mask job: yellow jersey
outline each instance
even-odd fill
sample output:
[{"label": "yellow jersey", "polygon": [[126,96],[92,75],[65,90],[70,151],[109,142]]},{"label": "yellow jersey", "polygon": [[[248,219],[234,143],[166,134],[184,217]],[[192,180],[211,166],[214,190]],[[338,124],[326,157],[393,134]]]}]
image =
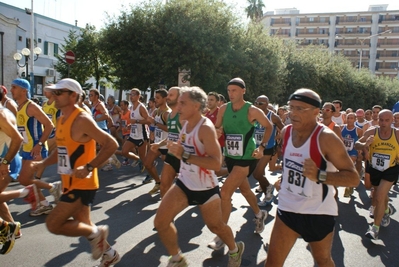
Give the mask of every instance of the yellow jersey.
[{"label": "yellow jersey", "polygon": [[369,150],[371,162],[372,169],[373,168],[380,171],[384,171],[389,168],[397,165],[397,160],[399,157],[399,144],[395,134],[395,130],[396,129],[392,128],[390,137],[387,139],[381,139],[379,132],[379,127],[377,127],[375,131],[374,140],[370,147],[370,152]]}]

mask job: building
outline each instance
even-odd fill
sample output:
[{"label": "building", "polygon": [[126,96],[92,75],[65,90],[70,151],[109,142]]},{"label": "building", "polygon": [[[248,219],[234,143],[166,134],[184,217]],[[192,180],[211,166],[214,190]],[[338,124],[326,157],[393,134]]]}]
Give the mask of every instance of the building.
[{"label": "building", "polygon": [[329,52],[342,53],[352,61],[354,67],[368,68],[372,74],[399,78],[399,10],[387,10],[388,5],[370,5],[368,11],[356,12],[324,13],[315,13],[301,14],[296,8],[284,9],[280,9],[275,12],[267,12],[260,21],[271,36],[272,35],[287,39],[295,40],[299,46],[305,46],[311,44],[317,44],[324,45]]},{"label": "building", "polygon": [[[19,62],[20,66],[18,66],[13,54],[20,52],[25,48],[31,49],[30,44],[32,30],[31,13],[30,8],[22,9],[0,2],[0,83],[10,89],[11,82],[16,78],[30,78],[30,59],[25,67],[25,56]],[[34,13],[33,17],[34,41],[34,47],[39,47],[42,51],[38,57],[31,53],[34,57],[34,85],[33,91],[36,98],[44,98],[43,93],[43,87],[49,82],[53,83],[61,79],[54,68],[57,61],[56,55],[61,53],[60,49],[65,42],[71,30],[79,34],[81,29],[80,27],[60,21],[38,14]],[[113,95],[118,99],[118,95],[116,91],[101,85],[99,89],[104,96]],[[86,82],[95,84],[93,77]],[[127,99],[126,94],[123,94],[122,99]]]}]

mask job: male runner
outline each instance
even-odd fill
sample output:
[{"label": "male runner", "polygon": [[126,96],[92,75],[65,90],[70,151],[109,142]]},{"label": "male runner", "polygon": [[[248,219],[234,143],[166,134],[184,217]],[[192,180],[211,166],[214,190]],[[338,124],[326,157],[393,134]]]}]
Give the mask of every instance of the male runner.
[{"label": "male runner", "polygon": [[333,114],[332,119],[338,126],[340,126],[344,124],[346,124],[346,114],[345,112],[341,112],[342,108],[342,101],[340,100],[334,100],[332,102],[335,108],[335,110]]},{"label": "male runner", "polygon": [[315,262],[319,266],[335,266],[331,256],[331,252],[335,222],[335,218],[338,214],[338,206],[334,198],[335,192],[334,186],[358,186],[359,178],[353,164],[346,151],[342,141],[331,130],[317,122],[321,104],[321,100],[318,94],[309,89],[298,89],[289,98],[289,110],[292,124],[285,127],[282,132],[283,144],[283,162],[284,166],[278,205],[277,215],[271,236],[267,259],[265,265],[274,267],[283,266],[286,258],[298,238],[302,237],[308,243]]},{"label": "male runner", "polygon": [[177,142],[169,141],[168,148],[171,153],[181,160],[181,164],[179,177],[176,182],[164,196],[158,209],[154,222],[156,228],[161,239],[171,256],[169,260],[168,266],[189,266],[178,245],[177,235],[177,231],[173,221],[174,217],[189,205],[198,205],[202,214],[205,223],[211,231],[218,235],[229,246],[229,267],[237,267],[241,266],[242,255],[245,247],[243,242],[235,242],[232,230],[222,219],[221,205],[218,181],[214,171],[220,169],[222,160],[221,150],[217,140],[216,132],[213,123],[208,119],[202,116],[202,111],[206,106],[206,101],[207,97],[204,91],[197,87],[188,88],[184,86],[182,95],[179,99],[178,110],[181,119],[187,121],[181,131]]},{"label": "male runner", "polygon": [[[115,265],[120,259],[119,254],[107,243],[108,226],[97,226],[90,220],[90,209],[99,186],[97,167],[102,165],[114,152],[119,147],[115,139],[98,126],[90,115],[82,109],[75,105],[82,92],[82,88],[78,82],[72,79],[67,78],[61,80],[55,85],[46,86],[45,90],[51,91],[54,96],[56,107],[62,111],[62,115],[58,121],[56,130],[57,150],[44,160],[30,163],[33,169],[38,169],[57,163],[59,173],[63,182],[63,193],[58,204],[49,215],[46,221],[46,225],[49,231],[54,234],[74,237],[79,236],[84,236],[90,241],[92,248],[92,256],[95,260],[102,257],[100,267]],[[102,146],[96,155],[96,142]]]}]

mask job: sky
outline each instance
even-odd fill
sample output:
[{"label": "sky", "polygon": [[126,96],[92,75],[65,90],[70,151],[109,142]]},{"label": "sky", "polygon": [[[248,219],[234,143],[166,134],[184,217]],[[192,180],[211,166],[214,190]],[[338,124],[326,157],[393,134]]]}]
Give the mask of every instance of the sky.
[{"label": "sky", "polygon": [[[33,8],[34,12],[45,16],[71,24],[75,24],[75,20],[78,20],[78,26],[83,27],[88,23],[97,27],[97,29],[102,28],[106,19],[106,12],[111,15],[118,15],[123,6],[127,7],[131,4],[137,4],[144,0],[61,0],[33,0]],[[285,0],[281,1],[277,0],[263,0],[266,6],[264,12],[282,8],[297,8],[302,13],[318,13],[341,12],[368,11],[369,5],[384,4],[388,4],[388,10],[399,10],[399,0],[375,0],[371,1],[365,0],[333,0],[327,1],[305,0]],[[21,8],[31,8],[31,4],[32,0],[2,0],[1,2]],[[246,16],[244,10],[247,5],[247,0],[224,0],[225,2],[236,6],[237,10],[242,11],[244,20]]]}]

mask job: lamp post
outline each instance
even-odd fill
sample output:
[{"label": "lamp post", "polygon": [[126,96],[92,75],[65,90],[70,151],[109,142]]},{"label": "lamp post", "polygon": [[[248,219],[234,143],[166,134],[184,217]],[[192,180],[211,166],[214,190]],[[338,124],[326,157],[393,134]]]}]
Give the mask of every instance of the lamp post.
[{"label": "lamp post", "polygon": [[386,31],[372,35],[365,38],[361,40],[359,40],[361,45],[360,48],[359,56],[360,55],[359,61],[359,65],[358,69],[360,72],[362,65],[362,49],[363,51],[362,47],[364,43],[364,41],[373,37],[376,36],[382,35],[386,33],[390,33],[391,31],[392,30],[388,30]]},{"label": "lamp post", "polygon": [[[42,51],[40,47],[37,47],[33,49],[33,54],[34,54],[31,58],[31,51],[27,48],[23,48],[21,51],[21,53],[15,53],[13,57],[19,67],[26,67],[25,74],[25,78],[28,79],[28,70],[29,60],[30,58],[32,63],[38,59]],[[34,94],[33,89],[33,82],[32,82],[34,78],[33,75],[33,69],[31,72],[31,77],[30,81],[31,85],[31,96],[33,97]],[[25,63],[22,65],[18,62],[22,59],[23,55],[25,58]],[[32,65],[31,68],[32,70]]]}]

